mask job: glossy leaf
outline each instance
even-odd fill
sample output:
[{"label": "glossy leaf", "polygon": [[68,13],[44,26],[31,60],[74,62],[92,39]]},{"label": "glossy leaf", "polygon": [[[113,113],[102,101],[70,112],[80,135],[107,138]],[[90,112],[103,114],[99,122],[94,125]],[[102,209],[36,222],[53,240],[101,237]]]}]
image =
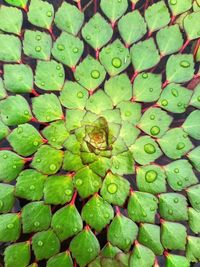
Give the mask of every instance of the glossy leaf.
[{"label": "glossy leaf", "polygon": [[188,159],[190,160],[192,164],[198,172],[199,170],[200,172],[200,146],[197,147],[191,151],[187,154]]},{"label": "glossy leaf", "polygon": [[187,191],[186,190],[189,200],[189,201],[194,209],[198,211],[200,211],[200,196],[199,194],[200,190],[200,186],[199,184],[188,188]]},{"label": "glossy leaf", "polygon": [[5,242],[16,241],[20,236],[21,228],[21,224],[19,215],[15,213],[10,213],[6,214],[0,215],[0,242]]},{"label": "glossy leaf", "polygon": [[0,183],[0,213],[5,213],[10,212],[14,204],[15,199],[14,196],[14,188],[13,186],[8,184]]},{"label": "glossy leaf", "polygon": [[5,0],[5,2],[11,5],[22,8],[25,8],[28,1],[29,0]]},{"label": "glossy leaf", "polygon": [[186,257],[178,255],[176,255],[169,253],[171,254],[167,254],[166,259],[166,266],[171,267],[189,267],[190,265],[190,264]]},{"label": "glossy leaf", "polygon": [[110,0],[109,2],[105,0],[101,0],[100,5],[101,9],[105,15],[109,18],[109,20],[113,23],[121,17],[126,11],[128,7],[128,3],[127,0],[117,1],[119,0]]},{"label": "glossy leaf", "polygon": [[136,125],[139,121],[141,117],[141,105],[138,103],[136,103],[128,101],[123,101],[116,106],[120,109],[121,115],[122,120],[128,122],[133,123],[131,124]]},{"label": "glossy leaf", "polygon": [[191,262],[199,262],[200,258],[200,239],[199,237],[189,236],[188,237],[188,241],[187,245],[186,254],[187,259]]},{"label": "glossy leaf", "polygon": [[5,34],[0,33],[0,60],[4,62],[17,62],[19,63],[21,59],[21,42],[19,38],[13,35]]},{"label": "glossy leaf", "polygon": [[187,118],[186,119],[182,126],[185,132],[186,132],[193,138],[197,140],[200,140],[200,111],[198,110],[191,112]]},{"label": "glossy leaf", "polygon": [[200,85],[197,85],[193,91],[193,93],[192,97],[190,101],[190,105],[191,105],[199,109],[200,109]]},{"label": "glossy leaf", "polygon": [[196,211],[196,210],[190,207],[189,206],[188,212],[189,222],[189,226],[192,231],[196,234],[200,233],[200,211]]},{"label": "glossy leaf", "polygon": [[[108,109],[112,109],[113,105],[111,100],[109,96],[101,90],[99,90],[96,92],[87,100],[86,105],[86,109],[94,113],[100,114],[103,111]],[[101,104],[104,103],[104,105]]]},{"label": "glossy leaf", "polygon": [[49,267],[73,267],[73,262],[69,252],[64,252],[57,254],[49,259],[46,266]]},{"label": "glossy leaf", "polygon": [[[198,21],[200,18],[200,12],[194,12],[192,13],[187,15],[184,20],[183,23],[184,29],[187,35],[187,37],[189,40],[193,40],[199,38],[200,36],[200,24],[199,26]],[[190,0],[190,4],[191,2],[191,0]]]},{"label": "glossy leaf", "polygon": [[134,248],[133,252],[130,257],[129,266],[131,267],[135,267],[139,266],[144,267],[149,267],[153,266],[154,260],[155,260],[155,256],[153,252],[148,248],[142,245],[137,243],[137,244]]}]

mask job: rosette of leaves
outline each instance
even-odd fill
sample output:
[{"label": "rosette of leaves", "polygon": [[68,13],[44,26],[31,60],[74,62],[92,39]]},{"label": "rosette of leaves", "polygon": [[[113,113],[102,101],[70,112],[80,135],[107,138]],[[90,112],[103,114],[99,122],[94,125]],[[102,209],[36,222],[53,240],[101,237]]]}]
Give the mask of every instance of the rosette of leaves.
[{"label": "rosette of leaves", "polygon": [[2,255],[5,267],[35,267],[39,266],[56,267],[88,266],[145,267],[157,266],[180,267],[188,267],[200,261],[200,187],[198,177],[200,166],[200,87],[199,83],[200,39],[200,2],[196,0],[168,0],[164,1],[122,0],[76,1],[6,0],[0,2],[0,138],[1,142],[0,155],[0,237]]}]

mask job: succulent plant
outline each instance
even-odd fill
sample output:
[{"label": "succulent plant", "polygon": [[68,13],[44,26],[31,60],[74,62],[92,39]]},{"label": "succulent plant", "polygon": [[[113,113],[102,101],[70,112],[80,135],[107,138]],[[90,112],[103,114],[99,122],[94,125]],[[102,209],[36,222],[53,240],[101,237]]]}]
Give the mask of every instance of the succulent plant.
[{"label": "succulent plant", "polygon": [[0,234],[1,250],[6,267],[35,267],[39,266],[56,267],[88,266],[93,267],[122,266],[139,267],[163,266],[172,267],[187,267],[200,261],[200,187],[198,176],[200,169],[200,86],[199,82],[200,42],[200,0],[168,0],[164,1],[122,0],[61,1],[23,0],[5,0],[0,7],[0,59],[1,63],[0,94]]}]

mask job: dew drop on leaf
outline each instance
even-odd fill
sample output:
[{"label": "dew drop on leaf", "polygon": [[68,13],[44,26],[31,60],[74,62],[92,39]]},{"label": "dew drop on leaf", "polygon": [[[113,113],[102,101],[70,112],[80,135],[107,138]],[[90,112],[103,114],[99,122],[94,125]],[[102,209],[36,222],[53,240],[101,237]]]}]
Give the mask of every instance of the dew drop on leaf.
[{"label": "dew drop on leaf", "polygon": [[38,146],[39,144],[39,142],[38,141],[34,141],[33,144],[34,146]]},{"label": "dew drop on leaf", "polygon": [[171,91],[173,96],[178,97],[178,92],[174,87]]},{"label": "dew drop on leaf", "polygon": [[146,172],[145,176],[145,180],[149,183],[150,183],[154,182],[157,178],[157,172],[153,170],[150,170]]},{"label": "dew drop on leaf", "polygon": [[170,4],[172,5],[176,5],[177,4],[177,0],[170,0]]},{"label": "dew drop on leaf", "polygon": [[100,76],[100,72],[97,70],[93,70],[91,73],[91,77],[94,79],[98,79]]},{"label": "dew drop on leaf", "polygon": [[65,49],[64,45],[60,44],[58,44],[57,47],[58,50],[63,51]]},{"label": "dew drop on leaf", "polygon": [[190,63],[188,61],[184,60],[180,62],[180,66],[184,68],[188,68],[190,65]]},{"label": "dew drop on leaf", "polygon": [[160,132],[160,128],[158,126],[154,126],[150,129],[150,133],[155,136],[156,134],[157,136]]},{"label": "dew drop on leaf", "polygon": [[12,229],[14,226],[15,225],[11,223],[7,225],[7,227],[8,229]]},{"label": "dew drop on leaf", "polygon": [[18,167],[15,165],[13,165],[13,169],[16,169]]},{"label": "dew drop on leaf", "polygon": [[166,100],[162,100],[161,104],[163,105],[161,106],[167,106],[168,105],[168,101]]},{"label": "dew drop on leaf", "polygon": [[178,198],[174,198],[174,203],[178,203],[179,201],[179,199]]},{"label": "dew drop on leaf", "polygon": [[175,173],[179,173],[179,169],[177,168],[175,168],[174,171]]},{"label": "dew drop on leaf", "polygon": [[180,186],[182,186],[182,181],[178,181],[177,184]]},{"label": "dew drop on leaf", "polygon": [[79,98],[83,98],[83,93],[81,91],[77,93],[77,97]]},{"label": "dew drop on leaf", "polygon": [[41,224],[37,221],[35,223],[34,221],[34,226],[37,227]]},{"label": "dew drop on leaf", "polygon": [[76,184],[77,185],[79,186],[83,184],[83,181],[81,179],[77,179]]},{"label": "dew drop on leaf", "polygon": [[173,210],[171,209],[169,209],[168,212],[170,215],[173,215]]},{"label": "dew drop on leaf", "polygon": [[156,119],[155,118],[155,115],[151,115],[150,118],[152,120]]},{"label": "dew drop on leaf", "polygon": [[42,241],[38,241],[37,244],[39,247],[43,246],[43,242]]},{"label": "dew drop on leaf", "polygon": [[18,127],[17,132],[19,134],[23,132],[23,128],[22,127]]},{"label": "dew drop on leaf", "polygon": [[116,57],[112,59],[112,65],[116,68],[120,68],[122,64],[122,62],[120,58],[119,58]]},{"label": "dew drop on leaf", "polygon": [[113,194],[117,192],[118,188],[118,186],[114,183],[110,183],[112,184],[109,184],[107,189],[109,193]]},{"label": "dew drop on leaf", "polygon": [[66,191],[65,189],[65,194],[69,196],[72,195],[72,190],[68,189]]},{"label": "dew drop on leaf", "polygon": [[177,150],[180,150],[184,148],[185,146],[186,145],[182,142],[179,142],[176,147]]},{"label": "dew drop on leaf", "polygon": [[35,190],[35,186],[33,185],[32,185],[28,188],[32,191]]},{"label": "dew drop on leaf", "polygon": [[156,152],[155,146],[149,143],[147,144],[145,144],[144,147],[144,151],[149,154],[152,154]]},{"label": "dew drop on leaf", "polygon": [[5,153],[3,156],[4,160],[5,159],[8,157]]},{"label": "dew drop on leaf", "polygon": [[49,17],[52,17],[52,13],[53,12],[49,11],[45,14]]},{"label": "dew drop on leaf", "polygon": [[36,35],[35,39],[39,41],[40,39],[41,41],[41,35]]},{"label": "dew drop on leaf", "polygon": [[36,46],[35,49],[36,52],[40,52],[41,51],[41,47],[40,46]]},{"label": "dew drop on leaf", "polygon": [[55,164],[51,164],[49,168],[50,168],[51,171],[55,171],[56,169],[56,165]]},{"label": "dew drop on leaf", "polygon": [[76,47],[74,47],[72,51],[74,52],[72,53],[78,53],[79,49]]},{"label": "dew drop on leaf", "polygon": [[148,74],[147,73],[143,73],[142,76],[144,79],[148,78]]}]

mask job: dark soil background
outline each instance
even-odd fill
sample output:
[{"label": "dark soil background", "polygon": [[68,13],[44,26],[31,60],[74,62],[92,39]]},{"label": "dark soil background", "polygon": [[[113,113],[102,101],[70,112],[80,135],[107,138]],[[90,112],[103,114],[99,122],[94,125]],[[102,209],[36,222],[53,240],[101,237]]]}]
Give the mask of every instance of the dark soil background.
[{"label": "dark soil background", "polygon": [[[92,17],[94,13],[94,5],[93,1],[85,0],[80,1],[84,10],[85,7],[85,21],[88,21],[90,17]],[[181,125],[184,121],[187,116],[194,108],[188,107],[187,111],[182,114],[176,114],[170,113],[174,118],[173,122],[172,127],[176,127]],[[157,67],[154,72],[157,73],[162,73],[164,74],[166,62],[169,57],[164,57],[161,61]],[[29,64],[34,70],[36,65],[36,60],[27,57],[23,54],[22,59],[23,63]],[[28,22],[26,13],[23,11],[24,15],[23,30],[26,29],[40,29],[32,25]],[[29,201],[22,200],[17,200],[13,211],[17,212]],[[102,247],[106,244],[106,229],[101,233],[97,237]],[[0,267],[4,267],[3,260],[3,252],[6,246],[10,244],[0,244]],[[83,58],[88,54],[95,56],[95,51],[85,43],[85,49],[84,53]],[[155,162],[161,165],[167,165],[171,160],[164,156]],[[64,0],[48,0],[49,3],[54,4],[55,12]],[[130,175],[125,177],[130,181],[133,189],[137,190],[135,182],[135,175]],[[71,69],[65,67],[66,73],[66,79],[70,80],[74,80],[73,75]],[[145,0],[140,0],[136,7],[143,15]],[[200,81],[200,79],[195,81],[194,81],[184,85],[189,87],[191,89],[193,89],[195,84]],[[161,267],[165,267],[165,262],[164,257],[158,257],[158,260]],[[56,37],[60,36],[61,31],[54,26],[53,28],[53,32]],[[77,199],[76,203],[77,209],[81,210],[83,203],[80,199]],[[62,251],[67,250],[70,240],[63,242],[62,247]],[[133,73],[133,69],[131,64],[126,71],[131,78]],[[112,40],[120,37],[116,26]],[[191,54],[192,48],[192,44],[191,44],[183,51]],[[27,94],[24,95],[30,104],[33,94]],[[30,235],[23,235],[19,241],[29,240]],[[44,126],[32,123],[35,127],[41,130]],[[9,146],[7,142],[3,141],[0,146],[3,147]],[[184,252],[176,251],[171,251],[176,254],[184,255]],[[148,104],[143,104],[143,108],[147,107],[152,106],[152,102]],[[197,147],[200,143],[192,139],[192,141]],[[44,92],[35,86],[36,91],[42,93]],[[39,267],[45,266],[45,262],[40,262]],[[188,227],[188,234],[193,235],[194,234]],[[69,3],[76,4],[72,0],[65,0]],[[194,264],[191,266],[200,267],[200,263]],[[0,70],[2,70],[3,66],[2,62],[0,62]],[[7,4],[2,0],[0,0],[0,4]],[[131,11],[131,5],[130,3],[128,11]],[[199,67],[196,63],[196,73]],[[200,180],[200,176],[197,172],[196,174]],[[61,207],[56,206],[55,211]],[[168,191],[172,191],[172,189],[168,187]],[[100,0],[97,0],[98,7]],[[165,81],[165,78],[163,74],[163,81]],[[97,9],[103,15],[99,8]],[[154,0],[154,2],[158,2],[158,0]],[[159,224],[159,221],[155,222]],[[155,36],[155,33],[152,35]],[[22,36],[23,39],[23,33]],[[34,255],[33,258],[34,261]]]}]

